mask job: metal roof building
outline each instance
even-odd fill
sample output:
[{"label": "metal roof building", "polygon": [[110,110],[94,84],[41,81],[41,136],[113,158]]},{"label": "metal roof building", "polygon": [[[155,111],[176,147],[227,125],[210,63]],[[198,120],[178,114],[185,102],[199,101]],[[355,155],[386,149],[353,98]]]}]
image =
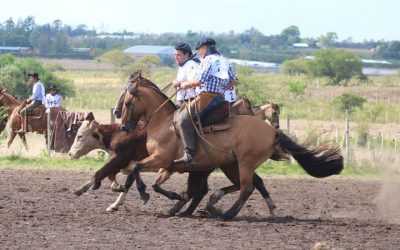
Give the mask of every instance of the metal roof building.
[{"label": "metal roof building", "polygon": [[150,55],[155,55],[159,57],[160,57],[162,65],[167,65],[171,63],[172,62],[173,64],[174,54],[174,47],[170,46],[163,46],[143,45],[137,45],[128,48],[124,50],[124,52],[130,55],[135,59]]}]

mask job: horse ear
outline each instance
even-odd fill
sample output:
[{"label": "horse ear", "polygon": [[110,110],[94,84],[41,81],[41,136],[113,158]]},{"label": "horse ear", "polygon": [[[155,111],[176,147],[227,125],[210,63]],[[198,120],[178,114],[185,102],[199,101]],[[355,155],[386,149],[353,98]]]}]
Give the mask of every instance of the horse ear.
[{"label": "horse ear", "polygon": [[99,123],[95,120],[93,120],[92,122],[91,120],[90,127],[92,129],[96,129],[98,127]]}]

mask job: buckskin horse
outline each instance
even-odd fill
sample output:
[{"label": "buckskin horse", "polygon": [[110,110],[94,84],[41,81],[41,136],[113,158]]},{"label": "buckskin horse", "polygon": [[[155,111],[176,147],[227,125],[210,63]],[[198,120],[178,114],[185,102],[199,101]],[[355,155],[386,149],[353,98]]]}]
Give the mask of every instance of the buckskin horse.
[{"label": "buckskin horse", "polygon": [[[14,139],[17,134],[15,131],[18,131],[21,127],[21,117],[18,112],[23,108],[26,101],[20,103],[10,94],[4,89],[0,88],[0,106],[4,106],[7,110],[8,117],[10,130],[10,134],[8,139],[7,146],[9,148]],[[40,119],[32,120],[32,131],[28,132],[36,132],[44,134],[47,145],[47,116],[44,106],[39,107],[41,108],[35,108],[34,111],[39,111],[39,115]],[[51,110],[50,125],[52,127],[55,120],[59,111],[65,111],[64,107],[52,107]],[[27,145],[26,138],[23,132],[18,134],[27,150]]]},{"label": "buckskin horse", "polygon": [[274,128],[279,128],[279,121],[280,109],[279,105],[275,102],[258,106],[252,107],[252,103],[249,99],[245,97],[241,97],[232,104],[230,111],[230,115],[251,115],[266,121],[270,123]]},{"label": "buckskin horse", "polygon": [[[119,188],[119,184],[116,182],[115,175],[120,171],[128,175],[131,171],[129,164],[130,161],[139,161],[148,156],[146,145],[146,129],[136,128],[128,133],[121,131],[120,125],[114,124],[99,124],[94,120],[90,122],[88,121],[83,122],[77,134],[69,152],[69,156],[73,159],[77,159],[95,149],[102,149],[114,156],[100,169],[95,173],[91,180],[83,185],[73,193],[79,196],[90,188],[94,190],[99,188],[102,180],[107,176],[112,183],[111,187],[113,191],[122,191],[116,201],[107,208],[107,211],[116,211],[120,205],[124,202],[126,195],[125,190]],[[191,215],[199,203],[208,191],[208,185],[207,181],[210,171],[203,172],[189,171],[188,185],[187,189],[183,196],[186,199],[177,203],[166,215],[175,215],[192,197],[192,201],[187,210],[180,215]],[[255,188],[260,192],[268,207],[270,214],[274,216],[274,210],[276,207],[271,198],[261,178],[255,173],[253,179]],[[226,171],[222,169],[226,176],[234,183],[238,185],[237,171]]]},{"label": "buckskin horse", "polygon": [[240,193],[238,198],[232,206],[224,213],[213,206],[226,194],[238,190],[237,186],[231,186],[216,190],[211,196],[206,208],[210,213],[226,220],[235,217],[251,194],[254,189],[253,182],[254,171],[269,158],[276,160],[288,159],[290,154],[310,176],[320,178],[340,173],[343,168],[343,158],[338,147],[331,145],[321,145],[309,150],[307,145],[298,144],[280,130],[255,117],[246,115],[229,117],[229,129],[205,135],[197,140],[196,164],[188,166],[184,164],[179,165],[173,164],[174,159],[181,157],[183,147],[174,127],[173,118],[176,108],[172,101],[154,84],[148,81],[144,83],[140,78],[130,79],[130,84],[125,94],[124,99],[121,118],[122,129],[126,131],[132,130],[139,120],[144,120],[146,125],[148,139],[146,145],[149,155],[144,159],[133,164],[133,172],[127,176],[124,188],[129,189],[135,180],[139,192],[142,198],[148,197],[145,185],[140,175],[142,169],[157,171],[161,168],[168,170],[158,175],[153,187],[154,191],[158,192],[169,198],[180,199],[170,192],[161,188],[161,184],[167,180],[173,172],[202,171],[208,171],[221,166],[229,171],[238,171],[239,187]]}]

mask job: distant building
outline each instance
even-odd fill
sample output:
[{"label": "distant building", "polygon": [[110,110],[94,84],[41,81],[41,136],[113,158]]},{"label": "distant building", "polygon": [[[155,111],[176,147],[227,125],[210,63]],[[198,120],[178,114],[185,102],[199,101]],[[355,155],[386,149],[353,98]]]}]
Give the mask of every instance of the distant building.
[{"label": "distant building", "polygon": [[145,56],[154,55],[158,56],[161,60],[162,65],[170,65],[172,61],[173,63],[174,53],[174,47],[170,46],[163,46],[143,45],[138,45],[127,48],[123,51],[128,54],[134,58],[135,59],[137,59],[141,58]]},{"label": "distant building", "polygon": [[16,53],[21,53],[26,52],[31,50],[31,48],[29,47],[22,47],[6,46],[0,46],[0,54],[5,53],[11,53],[15,54]]},{"label": "distant building", "polygon": [[306,43],[293,43],[292,47],[293,46],[295,48],[309,48],[309,45]]},{"label": "distant building", "polygon": [[228,59],[230,63],[234,64],[232,65],[245,66],[250,67],[258,71],[262,72],[275,73],[279,72],[279,64],[273,63],[264,62],[258,61],[242,60],[236,59]]}]

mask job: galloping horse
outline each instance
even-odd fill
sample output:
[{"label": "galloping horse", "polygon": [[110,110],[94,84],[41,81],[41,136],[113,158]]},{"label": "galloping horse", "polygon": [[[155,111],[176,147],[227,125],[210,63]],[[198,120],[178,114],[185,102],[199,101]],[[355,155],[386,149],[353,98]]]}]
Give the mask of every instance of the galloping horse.
[{"label": "galloping horse", "polygon": [[[95,174],[91,180],[80,187],[80,188],[73,193],[80,196],[90,188],[94,190],[100,187],[101,181],[107,176],[112,181],[111,188],[115,191],[122,191],[116,202],[108,207],[106,211],[116,211],[124,201],[127,193],[118,189],[119,184],[116,183],[115,175],[120,171],[125,174],[129,174],[131,171],[129,161],[139,161],[148,156],[146,145],[146,130],[137,128],[128,133],[121,131],[120,126],[116,124],[99,124],[95,121],[85,121],[79,129],[73,145],[72,145],[68,155],[75,160],[95,149],[103,149],[113,155],[111,159],[99,170]],[[185,200],[177,203],[173,208],[168,211],[168,215],[174,215],[186,204],[189,199],[193,197],[191,205],[182,215],[191,215],[199,203],[208,191],[208,186],[207,179],[210,172],[193,171],[189,173],[187,190],[184,194]],[[271,215],[274,215],[274,210],[276,207],[271,198],[261,178],[255,173],[253,179],[255,188],[260,192],[268,207]],[[232,182],[238,185],[237,173],[230,170],[221,169]]]},{"label": "galloping horse", "polygon": [[254,189],[253,182],[254,171],[269,158],[276,160],[288,159],[290,153],[310,176],[321,178],[340,173],[343,168],[343,158],[338,147],[326,145],[321,145],[314,149],[309,149],[303,145],[299,145],[281,131],[274,128],[260,119],[250,116],[233,116],[229,118],[230,128],[210,134],[198,139],[196,157],[196,163],[192,165],[180,164],[182,165],[173,164],[174,159],[180,158],[184,149],[173,125],[173,117],[176,110],[175,106],[159,89],[155,84],[143,84],[140,78],[133,78],[125,94],[121,119],[122,129],[126,131],[132,130],[140,119],[145,120],[148,138],[146,146],[150,156],[133,164],[133,170],[126,180],[125,188],[130,189],[134,179],[142,198],[149,196],[145,191],[146,187],[140,175],[140,170],[144,169],[156,171],[161,168],[168,170],[158,176],[153,188],[157,192],[171,198],[166,190],[162,189],[160,185],[168,179],[173,172],[206,171],[214,169],[221,166],[227,170],[238,170],[238,177],[240,185],[240,194],[238,199],[228,211],[223,213],[213,206],[226,194],[238,190],[236,185],[217,190],[211,196],[207,206],[209,212],[224,219],[230,219],[236,216]]},{"label": "galloping horse", "polygon": [[[0,88],[0,106],[4,106],[7,110],[10,130],[10,133],[7,144],[9,148],[14,139],[17,134],[15,131],[18,131],[21,127],[21,118],[18,113],[20,109],[22,109],[25,102],[20,103],[10,94],[4,89]],[[47,121],[41,118],[38,123],[32,124],[32,130],[36,132],[44,134],[47,144]],[[65,111],[64,107],[52,107],[51,110],[50,125],[52,127],[55,120],[59,111]],[[18,133],[26,149],[27,149],[27,145],[25,135],[22,133]],[[43,111],[42,115],[46,115]]]}]

